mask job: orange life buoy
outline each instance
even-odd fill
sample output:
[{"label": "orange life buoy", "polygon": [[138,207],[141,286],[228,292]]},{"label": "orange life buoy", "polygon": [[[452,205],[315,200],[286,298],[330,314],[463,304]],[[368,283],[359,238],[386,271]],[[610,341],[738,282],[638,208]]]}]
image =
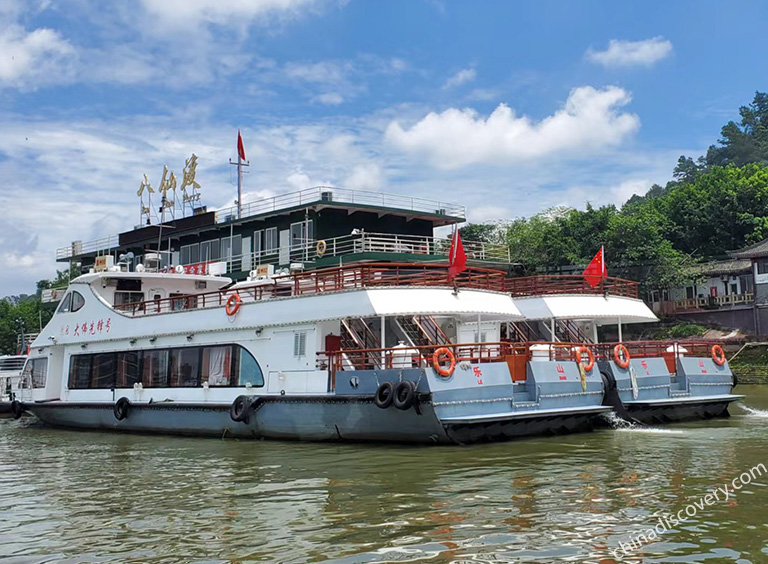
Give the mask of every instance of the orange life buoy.
[{"label": "orange life buoy", "polygon": [[[582,346],[576,349],[576,359],[584,368],[587,372],[591,371],[594,366],[595,360],[594,355],[591,350],[587,347]],[[585,353],[587,355],[588,361],[585,365],[583,362],[583,356]]]},{"label": "orange life buoy", "polygon": [[614,361],[620,368],[625,369],[629,368],[630,362],[630,355],[628,350],[626,346],[622,344],[617,344],[614,348],[613,353]]},{"label": "orange life buoy", "polygon": [[725,365],[726,359],[724,351],[721,346],[716,344],[712,346],[711,350],[711,354],[712,358],[716,365],[721,366]]},{"label": "orange life buoy", "polygon": [[317,242],[316,247],[316,253],[318,257],[322,257],[325,253],[327,248],[326,242],[323,240],[321,240]]},{"label": "orange life buoy", "polygon": [[[455,357],[452,351],[446,347],[441,347],[434,351],[432,359],[433,367],[440,377],[448,378],[454,371],[456,363]],[[441,357],[445,357],[449,361],[449,365],[447,367],[443,367],[440,363],[442,359]]]},{"label": "orange life buoy", "polygon": [[228,298],[225,309],[228,316],[234,316],[238,311],[242,302],[239,293],[235,293]]}]

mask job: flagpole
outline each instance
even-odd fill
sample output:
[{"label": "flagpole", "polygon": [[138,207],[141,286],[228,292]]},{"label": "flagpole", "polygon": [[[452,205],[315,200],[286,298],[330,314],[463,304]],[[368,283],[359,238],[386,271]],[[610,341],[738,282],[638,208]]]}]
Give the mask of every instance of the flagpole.
[{"label": "flagpole", "polygon": [[[238,146],[237,169],[238,180],[237,207],[237,218],[240,219],[242,218],[242,161],[240,151]],[[237,135],[240,135],[239,130]],[[240,139],[240,137],[237,138]]]}]

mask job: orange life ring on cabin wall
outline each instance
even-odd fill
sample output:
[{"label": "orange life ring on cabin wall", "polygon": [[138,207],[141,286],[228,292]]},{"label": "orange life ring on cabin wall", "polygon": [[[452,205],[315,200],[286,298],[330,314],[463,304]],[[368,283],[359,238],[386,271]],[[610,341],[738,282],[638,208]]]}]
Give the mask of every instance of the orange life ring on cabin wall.
[{"label": "orange life ring on cabin wall", "polygon": [[711,354],[712,358],[716,365],[721,366],[725,365],[726,359],[724,351],[721,346],[716,344],[711,347]]},{"label": "orange life ring on cabin wall", "polygon": [[234,316],[238,311],[242,302],[238,292],[229,297],[226,303],[225,309],[228,316]]},{"label": "orange life ring on cabin wall", "polygon": [[[628,350],[626,346],[622,344],[617,344],[614,348],[613,353],[614,361],[620,368],[625,369],[629,368],[630,362],[630,355]],[[622,357],[622,352],[623,354],[623,360]]]},{"label": "orange life ring on cabin wall", "polygon": [[[577,362],[581,364],[587,372],[591,371],[594,366],[595,358],[593,352],[587,347],[582,346],[576,349],[576,358]],[[583,363],[583,355],[586,354],[588,359],[587,365]]]},{"label": "orange life ring on cabin wall", "polygon": [[[446,378],[452,375],[454,371],[456,363],[455,357],[452,351],[446,347],[441,347],[434,351],[432,359],[433,368],[439,376]],[[439,362],[443,359],[440,357],[444,357],[449,361],[449,365],[447,367],[443,367]]]},{"label": "orange life ring on cabin wall", "polygon": [[323,240],[321,240],[317,242],[316,247],[316,253],[318,257],[322,257],[325,253],[327,248],[326,242]]}]

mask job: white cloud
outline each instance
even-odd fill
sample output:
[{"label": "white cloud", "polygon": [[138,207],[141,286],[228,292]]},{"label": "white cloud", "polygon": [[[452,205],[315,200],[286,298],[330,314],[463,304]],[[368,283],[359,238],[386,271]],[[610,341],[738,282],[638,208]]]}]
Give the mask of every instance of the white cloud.
[{"label": "white cloud", "polygon": [[299,191],[307,189],[312,187],[316,183],[313,183],[308,175],[300,171],[296,171],[288,176],[286,179],[286,183],[295,191]]},{"label": "white cloud", "polygon": [[601,90],[586,86],[573,89],[570,93],[564,107],[545,119],[535,122],[525,116],[518,117],[506,104],[500,104],[487,119],[471,109],[448,109],[441,113],[431,113],[410,128],[403,128],[398,121],[390,122],[385,134],[388,141],[403,151],[424,156],[437,168],[450,169],[476,163],[503,164],[512,161],[536,160],[556,156],[560,158],[577,157],[584,158],[602,149],[617,146],[640,127],[640,119],[635,115],[618,111],[631,101],[631,96],[621,88],[611,87]]},{"label": "white cloud", "polygon": [[673,50],[672,42],[659,36],[649,39],[640,41],[610,40],[608,48],[603,51],[588,50],[585,57],[592,62],[608,67],[650,66],[671,54]]},{"label": "white cloud", "polygon": [[381,189],[385,183],[384,175],[380,166],[374,163],[368,163],[355,166],[350,175],[345,178],[342,187],[356,190],[377,191]]},{"label": "white cloud", "polygon": [[324,93],[317,96],[316,99],[319,102],[326,105],[339,105],[343,103],[344,99],[342,95],[336,92],[327,92],[329,93]]},{"label": "white cloud", "polygon": [[283,72],[286,77],[312,83],[326,83],[337,84],[345,80],[352,69],[351,63],[347,62],[322,61],[314,63],[306,63],[290,62],[285,65]]},{"label": "white cloud", "polygon": [[0,32],[0,89],[4,86],[27,88],[44,83],[58,82],[69,79],[73,71],[72,65],[76,58],[75,48],[54,30],[41,28],[28,32],[18,24],[7,24]]},{"label": "white cloud", "polygon": [[461,85],[475,80],[476,76],[476,72],[474,68],[467,68],[459,71],[448,79],[443,85],[443,89],[446,89],[459,86]]},{"label": "white cloud", "polygon": [[141,4],[149,15],[162,21],[158,28],[181,28],[209,23],[221,25],[242,23],[243,20],[249,21],[260,17],[276,15],[288,16],[300,14],[301,9],[311,6],[316,0],[158,0],[141,0]]}]

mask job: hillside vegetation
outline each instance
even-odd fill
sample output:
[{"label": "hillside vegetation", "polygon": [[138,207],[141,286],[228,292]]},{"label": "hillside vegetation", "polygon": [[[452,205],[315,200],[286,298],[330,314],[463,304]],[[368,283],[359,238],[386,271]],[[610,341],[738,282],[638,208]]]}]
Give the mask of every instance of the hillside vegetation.
[{"label": "hillside vegetation", "polygon": [[634,196],[619,208],[609,205],[595,208],[589,204],[584,211],[567,208],[554,208],[532,217],[491,224],[471,224],[462,229],[463,238],[508,244],[513,262],[519,262],[527,273],[550,271],[559,267],[587,264],[601,246],[605,244],[609,275],[640,280],[645,288],[662,288],[677,285],[689,278],[686,267],[703,260],[722,257],[729,251],[768,238],[768,94],[757,92],[751,104],[740,108],[741,123],[730,122],[723,127],[717,144],[710,147],[706,155],[696,158],[681,156],[673,172],[674,179],[663,186],[653,185],[644,196]]}]

